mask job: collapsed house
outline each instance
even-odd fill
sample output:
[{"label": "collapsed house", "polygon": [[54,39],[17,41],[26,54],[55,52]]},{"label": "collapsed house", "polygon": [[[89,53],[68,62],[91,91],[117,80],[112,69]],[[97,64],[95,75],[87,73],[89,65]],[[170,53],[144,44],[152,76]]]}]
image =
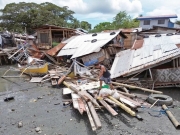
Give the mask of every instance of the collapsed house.
[{"label": "collapsed house", "polygon": [[75,59],[79,61],[85,65],[86,66],[90,66],[98,62],[102,62],[109,67],[112,64],[114,56],[118,52],[122,49],[123,49],[123,44],[119,44],[121,43],[117,42],[117,38],[123,37],[121,38],[127,38],[126,35],[123,34],[121,30],[118,31],[102,33],[86,34],[84,35],[74,36],[67,40],[62,43],[66,43],[66,45],[61,49],[57,55],[57,57],[62,57],[66,56],[68,60],[69,59]]},{"label": "collapsed house", "polygon": [[[117,53],[111,69],[111,77],[114,78],[120,78],[116,80],[122,81],[126,81],[129,82],[143,86],[150,87],[150,88],[166,86],[176,86],[178,85],[180,80],[179,79],[180,54],[179,46],[180,42],[180,34],[178,33],[171,33],[167,34],[160,34],[154,35],[144,36],[144,38],[139,40],[136,40],[132,48]],[[126,78],[128,77],[129,79]],[[144,85],[142,84],[145,83]],[[146,84],[149,83],[148,85]]]}]

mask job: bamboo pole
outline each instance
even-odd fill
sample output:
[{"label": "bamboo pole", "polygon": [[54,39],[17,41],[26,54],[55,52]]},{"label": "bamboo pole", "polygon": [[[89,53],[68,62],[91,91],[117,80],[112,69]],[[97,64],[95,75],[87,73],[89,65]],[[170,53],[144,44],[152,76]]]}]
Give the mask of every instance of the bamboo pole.
[{"label": "bamboo pole", "polygon": [[133,89],[137,89],[149,92],[153,93],[162,94],[162,92],[158,91],[145,88],[137,87],[139,86],[134,86],[126,84],[119,83],[115,82],[112,82],[112,84],[117,85],[119,85]]},{"label": "bamboo pole", "polygon": [[[126,84],[115,82],[110,82],[115,85],[119,85],[125,87],[133,89],[137,89],[149,92],[153,93],[162,94],[162,92],[160,91],[153,90],[145,88],[137,87],[139,86],[134,86]],[[85,78],[93,80],[98,81],[98,79],[89,77],[85,77]]]},{"label": "bamboo pole", "polygon": [[169,118],[174,125],[177,129],[180,129],[180,124],[173,115],[168,109],[166,105],[162,105],[162,107],[166,112]]},{"label": "bamboo pole", "polygon": [[120,107],[121,108],[124,110],[132,116],[136,116],[136,113],[133,111],[128,107],[123,104],[111,96],[108,96],[108,98],[109,98],[118,104]]}]

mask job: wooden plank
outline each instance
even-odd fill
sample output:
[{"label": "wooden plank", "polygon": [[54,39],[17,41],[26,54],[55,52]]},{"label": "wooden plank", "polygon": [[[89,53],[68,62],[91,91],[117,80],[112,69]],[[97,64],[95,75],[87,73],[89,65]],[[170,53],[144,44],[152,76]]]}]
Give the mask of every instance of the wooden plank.
[{"label": "wooden plank", "polygon": [[95,123],[92,117],[89,109],[85,101],[83,101],[85,106],[86,111],[91,125],[93,131],[96,131],[97,127],[96,129]]},{"label": "wooden plank", "polygon": [[97,129],[100,129],[102,126],[99,118],[92,103],[90,101],[88,102],[87,103],[88,106],[92,116]]},{"label": "wooden plank", "polygon": [[128,100],[124,98],[120,97],[120,101],[128,105],[133,108],[137,108],[137,106],[133,104],[133,103]]},{"label": "wooden plank", "polygon": [[82,98],[78,98],[77,100],[79,105],[79,109],[78,109],[81,115],[82,115],[85,110],[86,112],[85,106],[83,102]]},{"label": "wooden plank", "polygon": [[110,113],[114,116],[118,115],[118,113],[108,104],[102,99],[99,100],[99,101]]},{"label": "wooden plank", "polygon": [[100,107],[98,103],[95,98],[93,98],[90,94],[85,91],[79,91],[78,94],[84,95],[86,97],[91,100],[92,103],[98,107]]},{"label": "wooden plank", "polygon": [[71,94],[72,90],[68,88],[63,88],[63,95]]},{"label": "wooden plank", "polygon": [[123,98],[131,102],[135,105],[137,106],[141,106],[141,104],[140,103],[133,100],[132,99],[121,94],[119,94],[121,99],[122,98]]}]

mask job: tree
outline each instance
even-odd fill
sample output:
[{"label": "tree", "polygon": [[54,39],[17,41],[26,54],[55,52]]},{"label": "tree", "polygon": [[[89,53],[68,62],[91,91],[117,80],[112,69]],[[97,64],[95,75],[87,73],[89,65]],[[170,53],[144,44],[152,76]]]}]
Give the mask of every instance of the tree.
[{"label": "tree", "polygon": [[180,25],[180,21],[178,20],[174,23]]},{"label": "tree", "polygon": [[80,23],[80,27],[83,29],[87,30],[87,31],[91,30],[91,24],[89,24],[89,23],[85,21],[81,21]]},{"label": "tree", "polygon": [[139,21],[135,20],[137,19],[132,19],[125,11],[121,11],[114,17],[113,21],[113,25],[114,25],[116,29],[123,28],[134,28],[139,26]]},{"label": "tree", "polygon": [[108,22],[103,22],[96,25],[93,30],[90,31],[93,32],[100,32],[104,30],[116,30],[122,28],[135,28],[139,26],[139,21],[135,18],[136,19],[132,19],[125,11],[121,11],[113,18],[113,22],[112,23]]},{"label": "tree", "polygon": [[90,31],[93,32],[100,32],[104,30],[110,30],[114,29],[114,25],[113,27],[112,23],[108,22],[101,22],[103,23],[99,23],[99,24],[95,26],[93,30]]},{"label": "tree", "polygon": [[3,27],[8,29],[6,30],[12,31],[23,32],[26,27],[28,33],[32,33],[34,31],[33,28],[36,28],[42,25],[47,24],[61,26],[65,27],[68,26],[68,22],[71,21],[76,18],[73,17],[74,12],[68,9],[68,7],[60,7],[54,4],[47,2],[39,4],[33,3],[29,3],[21,2],[19,3],[12,3],[8,4],[2,9],[0,11],[2,15],[0,17],[1,22],[0,23],[0,27]]}]

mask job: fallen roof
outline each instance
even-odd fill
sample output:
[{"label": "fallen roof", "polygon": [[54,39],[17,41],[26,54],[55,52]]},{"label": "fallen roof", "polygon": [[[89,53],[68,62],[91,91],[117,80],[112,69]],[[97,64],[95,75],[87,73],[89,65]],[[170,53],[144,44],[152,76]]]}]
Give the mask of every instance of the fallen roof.
[{"label": "fallen roof", "polygon": [[[176,34],[174,35],[168,34],[163,34],[160,36],[156,35],[152,35],[148,37],[143,39],[144,40],[143,42],[135,41],[135,42],[132,48],[121,52],[117,53],[111,69],[111,78],[115,78],[121,76],[126,76],[134,74],[156,66],[169,61],[179,56],[180,56],[180,48],[178,48],[178,44],[180,44],[180,35]],[[141,43],[144,44],[139,49],[139,47]]]},{"label": "fallen roof", "polygon": [[72,58],[76,58],[85,55],[95,52],[99,52],[101,49],[101,47],[108,43],[110,41],[120,33],[120,31],[116,31],[118,32],[109,32],[105,33],[89,34],[81,35],[73,37],[61,50],[58,54],[57,56],[72,55],[71,59]]}]

